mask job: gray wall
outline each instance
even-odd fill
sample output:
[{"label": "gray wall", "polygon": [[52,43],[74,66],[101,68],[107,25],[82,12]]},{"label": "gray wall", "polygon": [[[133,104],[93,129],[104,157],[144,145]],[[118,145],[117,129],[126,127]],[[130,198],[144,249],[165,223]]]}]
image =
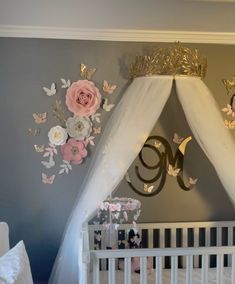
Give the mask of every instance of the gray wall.
[{"label": "gray wall", "polygon": [[[47,130],[57,122],[49,115],[46,126],[41,127],[42,131],[39,137],[30,137],[27,133],[27,129],[34,126],[32,112],[50,111],[50,105],[42,93],[41,86],[46,86],[62,77],[69,78],[73,81],[79,79],[79,64],[83,62],[90,66],[95,66],[98,70],[94,78],[99,87],[103,79],[117,83],[118,91],[112,97],[115,103],[121,98],[123,91],[129,83],[126,77],[126,64],[137,54],[157,44],[134,43],[56,40],[11,39],[3,38],[0,41],[0,103],[1,139],[0,143],[1,155],[0,198],[0,219],[9,222],[12,246],[21,239],[25,241],[31,264],[34,278],[44,280],[48,279],[54,259],[56,255],[65,225],[84,176],[91,160],[92,155],[80,166],[76,167],[72,173],[65,177],[58,178],[52,186],[48,187],[42,184],[40,175],[42,170],[40,163],[40,157],[32,148],[34,144],[47,143]],[[142,198],[135,195],[123,180],[115,195],[131,196],[141,199],[143,213],[139,221],[144,222],[151,222],[207,220],[234,220],[234,212],[231,204],[211,165],[200,150],[195,141],[191,141],[187,149],[186,162],[186,172],[199,178],[198,186],[188,193],[179,189],[174,179],[169,177],[165,187],[161,193],[153,198]],[[205,81],[213,92],[220,108],[226,104],[228,99],[221,83],[221,78],[230,78],[235,72],[234,46],[195,45],[208,59],[209,68]],[[177,100],[173,93],[153,132],[164,136],[170,140],[175,131],[184,136],[191,134]],[[102,121],[104,125],[109,115]],[[216,127],[215,124],[208,127]]]}]

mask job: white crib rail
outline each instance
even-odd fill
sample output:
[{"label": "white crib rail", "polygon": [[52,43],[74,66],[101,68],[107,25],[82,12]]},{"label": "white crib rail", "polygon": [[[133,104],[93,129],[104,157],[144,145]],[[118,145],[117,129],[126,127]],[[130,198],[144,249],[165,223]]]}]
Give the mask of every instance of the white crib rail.
[{"label": "white crib rail", "polygon": [[178,257],[182,256],[186,257],[186,284],[193,284],[192,280],[193,266],[193,256],[202,256],[201,283],[204,284],[208,283],[208,260],[210,255],[216,255],[217,263],[216,267],[217,273],[216,278],[217,284],[223,284],[223,261],[224,255],[231,255],[231,284],[235,284],[235,246],[229,246],[225,247],[209,247],[187,248],[176,248],[154,249],[145,249],[135,250],[131,249],[119,250],[95,250],[91,251],[91,258],[93,262],[93,280],[92,284],[104,284],[100,283],[99,268],[99,262],[103,259],[108,259],[109,264],[108,269],[108,284],[115,284],[116,275],[115,274],[115,261],[119,258],[124,258],[124,284],[131,284],[131,257],[140,257],[140,284],[147,284],[147,257],[154,257],[156,261],[156,270],[155,284],[162,284],[162,261],[163,257],[170,256],[171,258],[171,284],[177,284],[178,282],[177,278],[178,270]]}]

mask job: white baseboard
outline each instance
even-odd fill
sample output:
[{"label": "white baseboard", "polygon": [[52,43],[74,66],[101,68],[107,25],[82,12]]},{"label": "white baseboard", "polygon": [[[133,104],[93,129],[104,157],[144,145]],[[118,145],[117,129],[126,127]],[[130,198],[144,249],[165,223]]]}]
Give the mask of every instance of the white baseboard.
[{"label": "white baseboard", "polygon": [[211,32],[178,31],[147,30],[107,29],[84,29],[64,28],[52,27],[30,26],[12,26],[0,25],[0,37],[32,38],[62,39],[91,40],[114,41],[147,42],[172,42],[179,41],[187,43],[202,43],[225,44],[235,44],[235,33]]}]

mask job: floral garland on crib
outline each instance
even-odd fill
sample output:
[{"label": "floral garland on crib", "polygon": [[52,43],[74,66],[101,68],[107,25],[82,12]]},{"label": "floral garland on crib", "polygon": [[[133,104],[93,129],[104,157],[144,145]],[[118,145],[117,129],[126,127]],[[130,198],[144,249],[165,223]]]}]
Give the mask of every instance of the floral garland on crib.
[{"label": "floral garland on crib", "polygon": [[[80,65],[80,73],[81,79],[72,83],[68,80],[61,78],[61,89],[66,90],[64,105],[61,100],[56,100],[52,105],[52,114],[60,123],[50,128],[48,132],[48,136],[49,142],[47,147],[44,145],[34,145],[34,150],[38,153],[42,153],[44,159],[40,162],[46,169],[50,169],[55,166],[55,156],[57,155],[62,158],[58,172],[50,176],[43,172],[42,173],[42,182],[45,184],[52,184],[54,181],[57,174],[61,175],[65,173],[67,174],[73,169],[73,165],[79,165],[87,158],[89,151],[89,146],[95,146],[95,135],[101,134],[101,127],[94,124],[101,124],[101,110],[108,112],[112,110],[115,104],[109,104],[107,98],[102,99],[101,92],[91,79],[96,71],[95,68],[88,68],[83,64]],[[34,122],[39,125],[46,123],[47,119],[47,112],[41,113],[33,113]],[[117,86],[110,84],[104,79],[102,91],[107,95],[111,95],[115,90]],[[52,83],[50,88],[44,87],[43,88],[44,93],[49,97],[56,95],[57,91],[56,83]],[[41,133],[39,128],[29,128],[28,131],[31,136],[37,136]],[[70,113],[70,117],[66,117],[64,109],[65,105]]]}]

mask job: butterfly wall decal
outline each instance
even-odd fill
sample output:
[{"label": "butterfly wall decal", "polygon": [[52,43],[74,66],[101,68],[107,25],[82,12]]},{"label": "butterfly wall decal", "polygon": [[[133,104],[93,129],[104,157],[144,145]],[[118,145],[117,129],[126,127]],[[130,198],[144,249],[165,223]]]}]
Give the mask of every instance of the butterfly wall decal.
[{"label": "butterfly wall decal", "polygon": [[231,80],[223,79],[222,78],[222,83],[223,83],[226,89],[228,95],[232,89],[235,88],[235,75],[234,75]]},{"label": "butterfly wall decal", "polygon": [[34,148],[35,152],[40,153],[44,152],[45,146],[46,145],[36,145],[35,143]]},{"label": "butterfly wall decal", "polygon": [[83,64],[80,64],[80,76],[84,79],[90,80],[96,71],[96,68],[88,68],[85,64],[81,63]]},{"label": "butterfly wall decal", "polygon": [[224,120],[225,126],[227,128],[231,130],[235,128],[235,120],[230,120],[232,121],[226,120]]},{"label": "butterfly wall decal", "polygon": [[55,83],[52,83],[50,88],[44,87],[43,86],[43,90],[47,96],[52,96],[56,94],[56,87]]},{"label": "butterfly wall decal", "polygon": [[168,170],[168,175],[175,177],[178,175],[181,169],[179,168],[175,168],[170,164],[169,163]]},{"label": "butterfly wall decal", "polygon": [[93,128],[94,134],[100,134],[101,132],[101,127],[97,127],[96,129],[95,127]]},{"label": "butterfly wall decal", "polygon": [[66,81],[66,80],[62,78],[60,79],[62,84],[61,87],[61,88],[66,89],[64,88],[69,88],[71,84],[71,81],[69,80]]},{"label": "butterfly wall decal", "polygon": [[112,94],[114,92],[117,87],[116,85],[108,83],[106,80],[104,80],[103,85],[103,90],[105,93]]},{"label": "butterfly wall decal", "polygon": [[102,108],[107,112],[111,111],[111,109],[116,105],[112,104],[108,104],[108,99],[104,99],[104,102]]},{"label": "butterfly wall decal", "polygon": [[42,173],[42,182],[45,184],[53,184],[53,183],[55,179],[55,175],[49,176],[48,176],[44,173]]},{"label": "butterfly wall decal", "polygon": [[198,180],[198,178],[193,179],[192,177],[189,177],[189,181],[188,179],[190,185],[196,185],[196,184]]},{"label": "butterfly wall decal", "polygon": [[47,113],[45,112],[43,113],[33,113],[32,115],[36,124],[41,124],[46,122],[47,117]]},{"label": "butterfly wall decal", "polygon": [[44,167],[48,169],[52,168],[55,164],[55,162],[52,155],[51,157],[50,155],[49,160],[50,161],[41,161],[41,163]]},{"label": "butterfly wall decal", "polygon": [[154,185],[149,186],[146,184],[144,184],[144,189],[143,187],[144,192],[152,193],[151,192],[153,191],[154,187]]},{"label": "butterfly wall decal", "polygon": [[34,136],[38,136],[40,133],[40,129],[36,128],[37,129],[29,128],[28,127],[28,131],[29,135]]},{"label": "butterfly wall decal", "polygon": [[174,133],[173,142],[179,145],[181,144],[184,139],[185,138],[181,137],[176,133]]}]

